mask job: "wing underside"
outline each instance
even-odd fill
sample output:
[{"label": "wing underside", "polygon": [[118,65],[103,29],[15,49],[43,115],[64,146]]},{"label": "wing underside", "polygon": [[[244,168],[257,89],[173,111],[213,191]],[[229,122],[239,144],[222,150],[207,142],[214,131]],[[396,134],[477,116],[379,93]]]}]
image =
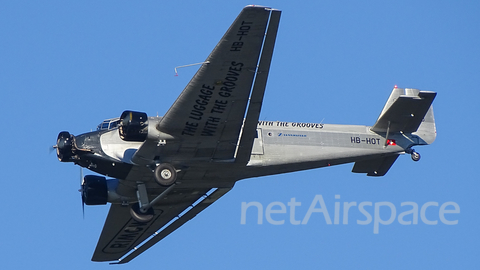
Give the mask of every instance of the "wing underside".
[{"label": "wing underside", "polygon": [[[154,206],[155,216],[150,222],[140,223],[131,218],[130,207],[117,204],[112,204],[92,259],[94,261],[116,261],[120,263],[128,262],[171,233],[222,196],[231,189],[231,185],[217,185],[218,180],[208,178],[205,174],[205,166],[195,167],[190,163],[199,162],[203,164],[219,161],[233,161],[237,152],[242,163],[247,163],[250,156],[267,79],[280,17],[280,11],[258,6],[247,6],[242,11],[206,60],[155,128],[162,133],[168,134],[172,139],[160,144],[158,139],[148,138],[134,154],[131,160],[137,165],[147,165],[153,162],[178,164],[191,164],[184,167],[180,180],[195,179],[198,183],[175,188],[159,203]],[[141,170],[135,173],[135,167],[125,181],[145,181]],[[135,166],[139,168],[148,168],[144,166]]]},{"label": "wing underside", "polygon": [[[160,161],[173,163],[187,160],[206,161],[222,161],[234,159],[248,105],[253,108],[248,119],[248,124],[252,123],[256,126],[264,91],[280,17],[280,11],[258,6],[247,6],[242,11],[200,68],[159,123],[157,129],[161,132],[171,135],[175,140],[168,141],[160,147],[153,141],[148,140],[135,154],[132,159],[136,164],[147,163],[155,157],[169,159]],[[247,131],[253,136],[255,129]],[[250,140],[245,140],[247,145],[251,146]],[[254,103],[249,103],[250,98],[254,98]],[[254,87],[255,95],[251,94]]]},{"label": "wing underside", "polygon": [[116,261],[121,264],[128,262],[171,233],[221,197],[231,189],[222,187],[221,189],[189,190],[177,190],[166,198],[162,203],[154,207],[155,215],[151,221],[146,223],[140,223],[132,219],[130,213],[130,207],[117,204],[112,204],[101,235],[91,261],[97,261],[101,262],[110,261]]}]

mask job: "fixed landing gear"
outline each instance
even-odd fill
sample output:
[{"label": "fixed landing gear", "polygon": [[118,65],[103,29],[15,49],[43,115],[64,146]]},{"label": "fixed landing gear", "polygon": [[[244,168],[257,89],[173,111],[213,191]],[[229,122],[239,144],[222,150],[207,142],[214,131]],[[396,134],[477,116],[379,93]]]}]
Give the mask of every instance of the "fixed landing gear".
[{"label": "fixed landing gear", "polygon": [[177,177],[177,173],[176,170],[171,164],[165,163],[166,164],[161,164],[156,167],[154,171],[154,178],[157,183],[162,186],[166,187],[170,186],[175,183]]},{"label": "fixed landing gear", "polygon": [[136,203],[132,205],[130,209],[130,213],[133,219],[138,222],[141,223],[147,223],[153,219],[154,215],[154,211],[151,207],[145,210],[142,210],[139,205],[140,204]]},{"label": "fixed landing gear", "polygon": [[[166,189],[152,200],[150,202],[148,196],[146,184],[142,182],[137,182],[137,195],[138,203],[133,204],[130,210],[130,214],[134,220],[140,223],[146,223],[151,222],[155,215],[155,211],[153,210],[153,206],[170,193],[173,189],[178,183],[174,183],[177,177],[177,172],[173,166],[168,164],[164,164],[169,166],[158,166],[155,170],[155,179],[160,185],[169,184],[168,188]],[[161,176],[165,177],[168,181],[162,182],[157,181],[157,172]]]},{"label": "fixed landing gear", "polygon": [[138,182],[137,185],[137,192],[138,203],[136,203],[131,206],[130,213],[133,219],[138,222],[141,223],[146,223],[150,222],[153,218],[155,213],[149,202],[146,185],[142,182]]},{"label": "fixed landing gear", "polygon": [[416,162],[420,160],[421,157],[420,154],[413,149],[407,149],[406,152],[407,153],[411,155],[412,160]]}]

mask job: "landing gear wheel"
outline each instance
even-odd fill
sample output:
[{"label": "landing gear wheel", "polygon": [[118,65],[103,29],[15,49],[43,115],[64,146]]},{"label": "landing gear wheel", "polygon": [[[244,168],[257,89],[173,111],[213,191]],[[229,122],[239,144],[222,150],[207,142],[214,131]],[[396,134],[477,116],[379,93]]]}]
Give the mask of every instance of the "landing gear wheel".
[{"label": "landing gear wheel", "polygon": [[157,183],[162,186],[168,187],[175,183],[177,177],[177,173],[175,169],[172,165],[168,164],[161,164],[155,168],[154,174],[154,178]]},{"label": "landing gear wheel", "polygon": [[141,223],[147,223],[152,220],[154,216],[154,212],[153,208],[151,208],[147,209],[145,213],[141,213],[143,212],[141,211],[138,203],[134,203],[136,204],[133,204],[130,210],[130,213],[133,219],[138,222]]},{"label": "landing gear wheel", "polygon": [[414,151],[411,153],[411,157],[413,161],[419,161],[421,157],[419,153]]}]

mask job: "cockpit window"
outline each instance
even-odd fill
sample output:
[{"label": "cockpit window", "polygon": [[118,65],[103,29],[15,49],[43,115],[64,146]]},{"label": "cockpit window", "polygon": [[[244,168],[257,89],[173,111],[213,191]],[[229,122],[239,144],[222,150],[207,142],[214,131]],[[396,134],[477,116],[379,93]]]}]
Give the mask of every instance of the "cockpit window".
[{"label": "cockpit window", "polygon": [[109,129],[113,129],[117,127],[119,120],[118,121],[110,122]]},{"label": "cockpit window", "polygon": [[105,120],[100,124],[97,126],[97,130],[110,130],[116,128],[118,126],[120,119],[118,118],[112,118],[114,119],[109,119]]}]

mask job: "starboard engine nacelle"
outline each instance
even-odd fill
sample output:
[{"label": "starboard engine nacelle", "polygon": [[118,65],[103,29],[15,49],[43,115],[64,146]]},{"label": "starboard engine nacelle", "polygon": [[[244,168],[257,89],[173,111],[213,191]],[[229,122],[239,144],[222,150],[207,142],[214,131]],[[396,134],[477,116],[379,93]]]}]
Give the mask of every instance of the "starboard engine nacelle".
[{"label": "starboard engine nacelle", "polygon": [[108,202],[113,203],[121,203],[136,200],[136,197],[130,197],[118,194],[116,190],[119,182],[118,179],[107,179],[103,176],[91,175],[86,175],[83,179],[80,190],[82,198],[82,202],[86,205],[104,205]]},{"label": "starboard engine nacelle", "polygon": [[89,205],[105,205],[108,200],[108,190],[107,181],[105,177],[98,176],[94,175],[86,175],[83,180],[81,190],[82,200],[84,204]]},{"label": "starboard engine nacelle", "polygon": [[120,117],[119,132],[120,138],[125,141],[142,142],[146,140],[148,133],[148,119],[147,114],[142,112],[128,111],[124,111]]}]

